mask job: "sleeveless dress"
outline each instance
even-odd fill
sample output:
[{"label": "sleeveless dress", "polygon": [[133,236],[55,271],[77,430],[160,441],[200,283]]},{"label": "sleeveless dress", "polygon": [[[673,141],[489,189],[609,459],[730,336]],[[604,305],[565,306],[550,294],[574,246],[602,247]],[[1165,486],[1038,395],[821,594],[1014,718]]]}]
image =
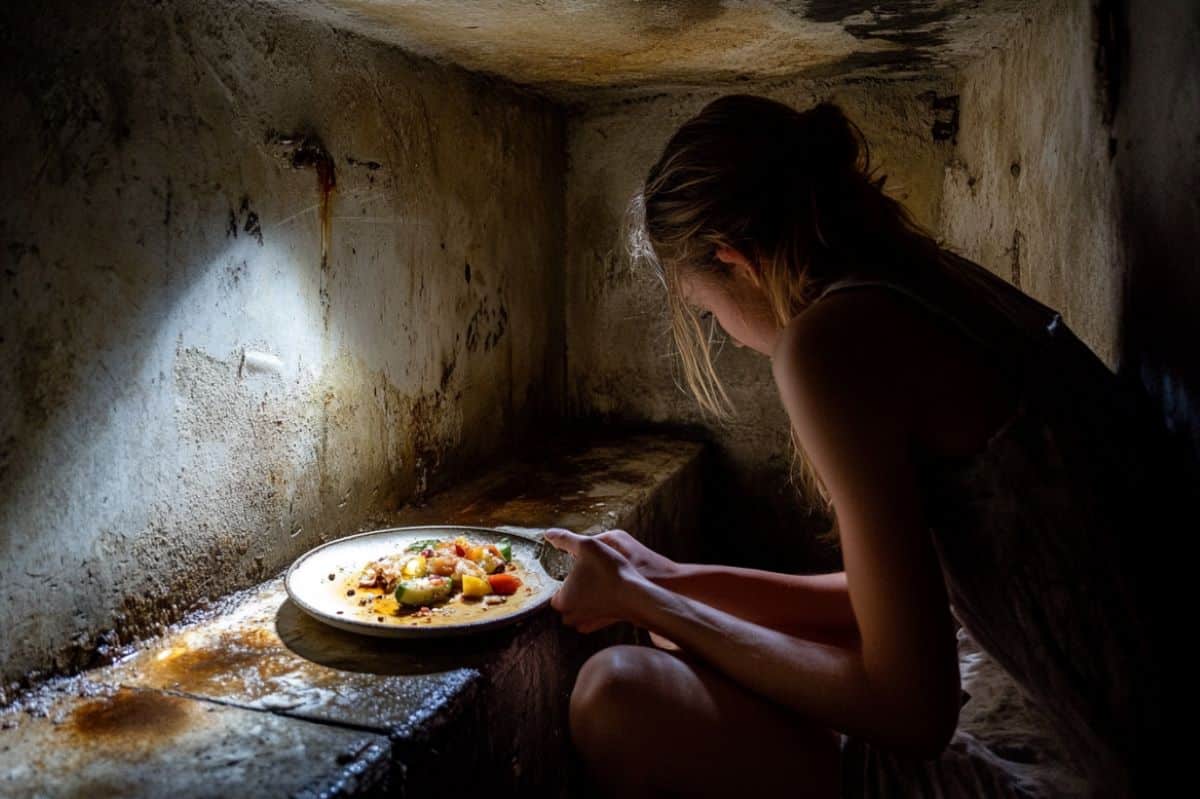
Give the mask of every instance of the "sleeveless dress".
[{"label": "sleeveless dress", "polygon": [[964,702],[954,738],[938,759],[924,760],[894,753],[855,736],[841,735],[844,797],[1009,797],[1166,795],[1148,790],[1165,773],[1166,751],[1160,740],[1167,611],[1172,600],[1156,578],[1149,538],[1169,531],[1168,503],[1174,498],[1162,460],[1158,424],[1146,405],[1066,326],[1061,315],[975,263],[953,256],[950,263],[883,277],[848,277],[829,283],[819,295],[865,286],[883,286],[915,301],[941,321],[985,347],[1020,389],[1017,409],[980,452],[960,459],[917,455],[926,515],[957,629]]}]

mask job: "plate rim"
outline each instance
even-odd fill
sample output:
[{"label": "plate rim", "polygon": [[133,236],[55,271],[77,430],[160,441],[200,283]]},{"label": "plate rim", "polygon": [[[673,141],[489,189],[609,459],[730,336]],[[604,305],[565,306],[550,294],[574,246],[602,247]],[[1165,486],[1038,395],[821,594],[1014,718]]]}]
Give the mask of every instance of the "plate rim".
[{"label": "plate rim", "polygon": [[[418,532],[426,530],[483,532],[495,535],[519,538],[537,546],[544,546],[545,542],[526,533],[513,530],[470,525],[421,525],[389,527],[355,533],[325,542],[304,552],[293,561],[284,576],[285,591],[292,602],[309,616],[322,623],[343,630],[383,638],[435,638],[474,633],[505,626],[540,610],[549,603],[552,593],[543,600],[509,614],[450,626],[424,627],[392,627],[351,619],[331,619],[302,600],[292,588],[292,575],[307,559],[322,550],[354,539],[395,532]],[[542,565],[541,571],[543,576],[560,585],[562,581],[554,579]]]}]

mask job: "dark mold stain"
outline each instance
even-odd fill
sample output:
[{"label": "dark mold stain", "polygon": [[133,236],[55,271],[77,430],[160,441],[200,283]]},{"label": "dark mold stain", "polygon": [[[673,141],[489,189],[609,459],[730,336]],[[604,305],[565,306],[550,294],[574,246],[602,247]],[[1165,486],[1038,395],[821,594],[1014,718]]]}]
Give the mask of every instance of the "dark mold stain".
[{"label": "dark mold stain", "polygon": [[942,96],[932,91],[921,94],[920,98],[928,103],[933,114],[934,119],[931,129],[931,135],[934,141],[955,141],[959,128],[959,95]]},{"label": "dark mold stain", "polygon": [[249,207],[249,197],[243,196],[241,203],[240,211],[244,220],[243,226],[243,230],[250,235],[254,237],[259,245],[263,246],[263,236],[258,215]]},{"label": "dark mold stain", "polygon": [[151,739],[155,741],[177,734],[187,727],[188,714],[185,705],[188,700],[155,693],[122,689],[112,696],[95,699],[78,706],[68,719],[66,730],[86,739]]},{"label": "dark mold stain", "polygon": [[1024,237],[1019,229],[1015,229],[1013,234],[1011,246],[1008,252],[1010,256],[1010,273],[1011,281],[1017,288],[1021,288],[1021,245]]},{"label": "dark mold stain", "polygon": [[319,138],[314,133],[283,140],[297,142],[290,159],[293,169],[312,168],[316,170],[318,177],[318,186],[322,193],[326,194],[332,191],[336,184],[336,173],[334,161]]},{"label": "dark mold stain", "polygon": [[494,309],[488,299],[485,297],[469,321],[466,334],[466,347],[469,352],[474,352],[480,350],[487,352],[494,348],[505,334],[508,322],[508,313],[506,307],[502,305]]},{"label": "dark mold stain", "polygon": [[[464,271],[465,281],[470,285],[472,278],[471,267],[469,262],[465,262]],[[443,250],[444,248],[444,242],[443,244]]]},{"label": "dark mold stain", "polygon": [[10,435],[0,442],[0,485],[2,485],[7,475],[12,456],[16,449],[16,436]]},{"label": "dark mold stain", "polygon": [[381,163],[372,160],[364,161],[358,160],[351,156],[347,156],[346,160],[349,165],[354,166],[360,166],[372,171],[378,170],[382,167]]},{"label": "dark mold stain", "polygon": [[245,232],[255,239],[259,245],[263,246],[263,235],[258,214],[251,209],[249,197],[243,194],[237,211],[230,207],[226,225],[226,237],[237,238],[240,232]]},{"label": "dark mold stain", "polygon": [[[887,71],[903,71],[934,66],[941,48],[946,44],[945,23],[958,13],[957,4],[946,4],[932,0],[916,0],[902,4],[873,2],[869,0],[812,0],[803,12],[806,18],[818,23],[840,23],[848,33],[860,40],[881,40],[899,46],[889,52],[855,53],[837,62],[837,71],[842,72],[863,69],[883,69]],[[870,12],[873,18],[868,21],[846,23],[849,18]]]},{"label": "dark mold stain", "polygon": [[848,18],[873,9],[878,3],[873,0],[810,0],[803,13],[805,17],[812,21],[822,23],[836,23]]},{"label": "dark mold stain", "polygon": [[244,276],[248,268],[248,262],[244,259],[235,263],[231,263],[226,269],[226,274],[229,280],[230,284],[235,285],[239,283],[242,276]]},{"label": "dark mold stain", "polygon": [[[1096,37],[1095,68],[1104,124],[1111,126],[1115,119],[1121,98],[1120,94],[1129,46],[1128,9],[1126,0],[1099,0],[1094,7]],[[1116,154],[1115,141],[1110,143],[1110,158]]]}]

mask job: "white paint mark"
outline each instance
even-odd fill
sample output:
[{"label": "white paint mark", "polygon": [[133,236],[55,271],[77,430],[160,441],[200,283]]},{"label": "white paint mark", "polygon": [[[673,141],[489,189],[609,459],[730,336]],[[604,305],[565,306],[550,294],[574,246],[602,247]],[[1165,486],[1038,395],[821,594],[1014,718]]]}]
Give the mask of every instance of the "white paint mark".
[{"label": "white paint mark", "polygon": [[284,371],[284,365],[281,359],[269,353],[251,350],[244,350],[240,374],[266,374],[282,376]]}]

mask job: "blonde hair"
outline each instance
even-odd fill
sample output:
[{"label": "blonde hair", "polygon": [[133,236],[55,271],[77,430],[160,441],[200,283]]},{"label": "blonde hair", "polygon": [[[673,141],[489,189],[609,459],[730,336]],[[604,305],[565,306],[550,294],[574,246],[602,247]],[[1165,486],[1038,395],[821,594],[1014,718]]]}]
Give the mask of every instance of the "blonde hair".
[{"label": "blonde hair", "polygon": [[[714,257],[719,246],[731,247],[758,265],[763,289],[776,322],[782,327],[809,305],[830,282],[851,272],[880,275],[942,261],[943,253],[931,236],[914,223],[902,205],[882,191],[886,177],[873,175],[866,138],[835,104],[823,103],[803,112],[767,98],[747,95],[729,95],[711,102],[674,133],[630,204],[626,217],[626,239],[632,260],[648,265],[665,288],[671,329],[684,383],[704,410],[723,420],[735,410],[713,366],[712,335],[683,296],[679,278],[686,275],[723,276],[728,268]],[[831,513],[832,503],[827,489],[791,429],[794,483],[810,505]]]}]

